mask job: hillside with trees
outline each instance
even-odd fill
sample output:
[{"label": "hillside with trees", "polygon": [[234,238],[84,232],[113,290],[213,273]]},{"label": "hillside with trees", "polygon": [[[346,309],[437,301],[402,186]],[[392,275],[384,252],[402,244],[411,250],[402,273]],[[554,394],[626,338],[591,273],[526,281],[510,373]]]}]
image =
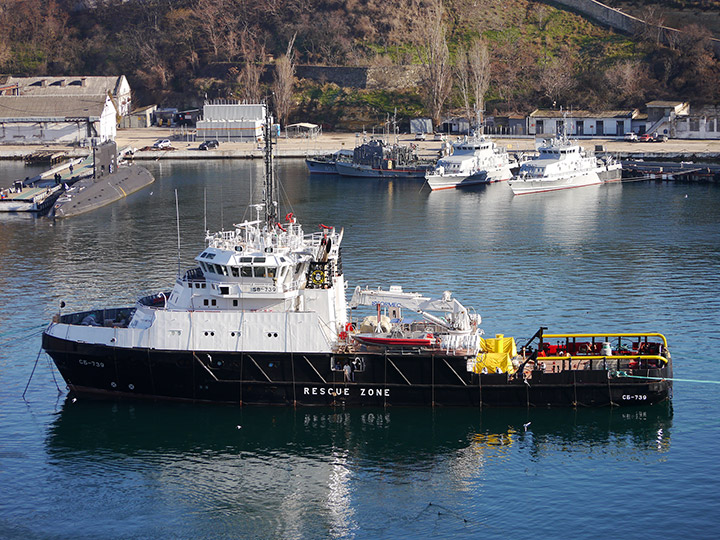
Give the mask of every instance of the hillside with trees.
[{"label": "hillside with trees", "polygon": [[[198,107],[207,97],[257,101],[273,93],[280,120],[311,119],[342,128],[380,120],[397,110],[399,117],[426,115],[436,118],[450,111],[470,113],[476,107],[491,113],[526,112],[535,107],[632,108],[652,99],[684,99],[696,104],[717,104],[720,100],[720,63],[710,43],[711,32],[700,23],[715,20],[720,2],[696,0],[668,2],[609,2],[627,12],[665,23],[663,8],[684,15],[681,38],[663,44],[651,30],[624,36],[546,3],[521,0],[109,0],[0,0],[0,20],[5,31],[0,38],[0,72],[17,75],[126,75],[135,91],[135,105],[155,103],[167,106]],[[416,79],[405,87],[361,88],[296,77],[298,65],[369,67],[415,66]]]}]

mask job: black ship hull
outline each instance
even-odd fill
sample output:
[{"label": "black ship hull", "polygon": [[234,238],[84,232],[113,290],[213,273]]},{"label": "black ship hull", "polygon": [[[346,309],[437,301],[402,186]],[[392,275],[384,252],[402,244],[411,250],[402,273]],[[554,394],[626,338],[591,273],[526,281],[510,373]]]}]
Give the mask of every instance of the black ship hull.
[{"label": "black ship hull", "polygon": [[52,358],[73,394],[114,399],[143,399],[263,405],[474,406],[520,406],[524,407],[636,405],[656,403],[670,399],[672,390],[671,382],[662,378],[672,376],[670,364],[662,368],[636,369],[632,373],[636,378],[617,376],[607,369],[567,370],[554,373],[534,372],[529,380],[502,374],[477,374],[467,371],[468,357],[426,352],[393,350],[347,354],[232,353],[213,351],[166,351],[151,349],[127,349],[69,341],[43,334],[43,347]]}]

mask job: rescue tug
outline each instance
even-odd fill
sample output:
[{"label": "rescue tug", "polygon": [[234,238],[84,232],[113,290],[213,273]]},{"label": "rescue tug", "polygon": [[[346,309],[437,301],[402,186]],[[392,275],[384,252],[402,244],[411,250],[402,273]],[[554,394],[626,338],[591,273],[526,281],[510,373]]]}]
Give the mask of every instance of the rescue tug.
[{"label": "rescue tug", "polygon": [[[670,398],[672,369],[665,338],[656,334],[552,335],[540,331],[519,350],[511,337],[482,338],[479,316],[446,292],[434,299],[393,286],[388,290],[356,287],[348,304],[341,248],[344,230],[321,224],[316,232],[306,232],[291,213],[279,220],[270,133],[265,134],[265,188],[262,204],[253,205],[256,219],[236,224],[232,230],[206,234],[206,247],[195,257],[196,266],[178,274],[173,289],[140,298],[135,305],[56,315],[43,334],[43,345],[74,395],[119,399],[143,399],[246,404],[321,405],[591,406],[653,403]],[[350,318],[348,307],[373,311],[364,317]]]}]

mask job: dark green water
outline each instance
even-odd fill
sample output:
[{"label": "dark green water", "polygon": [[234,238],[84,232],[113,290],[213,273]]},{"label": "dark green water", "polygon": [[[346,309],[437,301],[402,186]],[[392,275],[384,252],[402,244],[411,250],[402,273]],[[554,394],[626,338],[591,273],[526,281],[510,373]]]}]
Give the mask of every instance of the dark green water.
[{"label": "dark green water", "polygon": [[[65,221],[3,218],[0,227],[0,538],[638,538],[716,537],[720,495],[719,384],[677,382],[672,406],[593,410],[239,408],[138,403],[66,402],[57,390],[46,357],[42,354],[24,402],[21,397],[40,349],[39,332],[63,299],[71,310],[129,303],[140,292],[165,288],[174,281],[178,259],[174,190],[179,192],[183,268],[202,247],[205,192],[209,230],[240,221],[252,193],[258,194],[262,167],[257,161],[151,163],[157,183],[110,207]],[[300,161],[279,162],[285,206],[311,231],[320,223],[345,227],[343,264],[350,287],[404,285],[404,289],[434,294],[447,290],[483,315],[485,332],[528,337],[542,324],[552,331],[655,330],[667,334],[678,378],[720,382],[717,358],[720,324],[720,188],[716,186],[649,183],[604,186],[515,198],[505,184],[441,193],[420,192],[420,183],[308,178]]]}]

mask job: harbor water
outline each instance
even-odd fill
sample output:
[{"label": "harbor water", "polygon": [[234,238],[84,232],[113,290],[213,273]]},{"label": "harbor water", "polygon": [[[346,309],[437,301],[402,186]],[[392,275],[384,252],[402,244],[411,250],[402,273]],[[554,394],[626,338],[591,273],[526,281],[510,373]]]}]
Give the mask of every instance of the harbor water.
[{"label": "harbor water", "polygon": [[[342,265],[350,287],[403,285],[404,290],[437,295],[446,290],[482,315],[485,335],[503,334],[526,340],[542,325],[550,332],[659,331],[668,336],[677,380],[672,404],[605,409],[333,408],[231,407],[187,404],[74,401],[65,398],[64,383],[40,349],[40,333],[64,300],[69,311],[132,304],[137,295],[167,289],[203,248],[204,228],[215,230],[252,218],[245,205],[260,198],[263,169],[261,161],[157,161],[147,164],[157,182],[107,208],[66,220],[0,214],[0,539],[294,538],[517,538],[716,538],[720,503],[720,187],[714,184],[637,182],[515,197],[505,183],[431,193],[418,180],[386,181],[309,176],[301,160],[277,161],[282,216],[291,211],[310,233],[321,224],[345,228]],[[24,175],[16,164],[0,163],[2,181]],[[180,222],[176,228],[176,191]]]}]

